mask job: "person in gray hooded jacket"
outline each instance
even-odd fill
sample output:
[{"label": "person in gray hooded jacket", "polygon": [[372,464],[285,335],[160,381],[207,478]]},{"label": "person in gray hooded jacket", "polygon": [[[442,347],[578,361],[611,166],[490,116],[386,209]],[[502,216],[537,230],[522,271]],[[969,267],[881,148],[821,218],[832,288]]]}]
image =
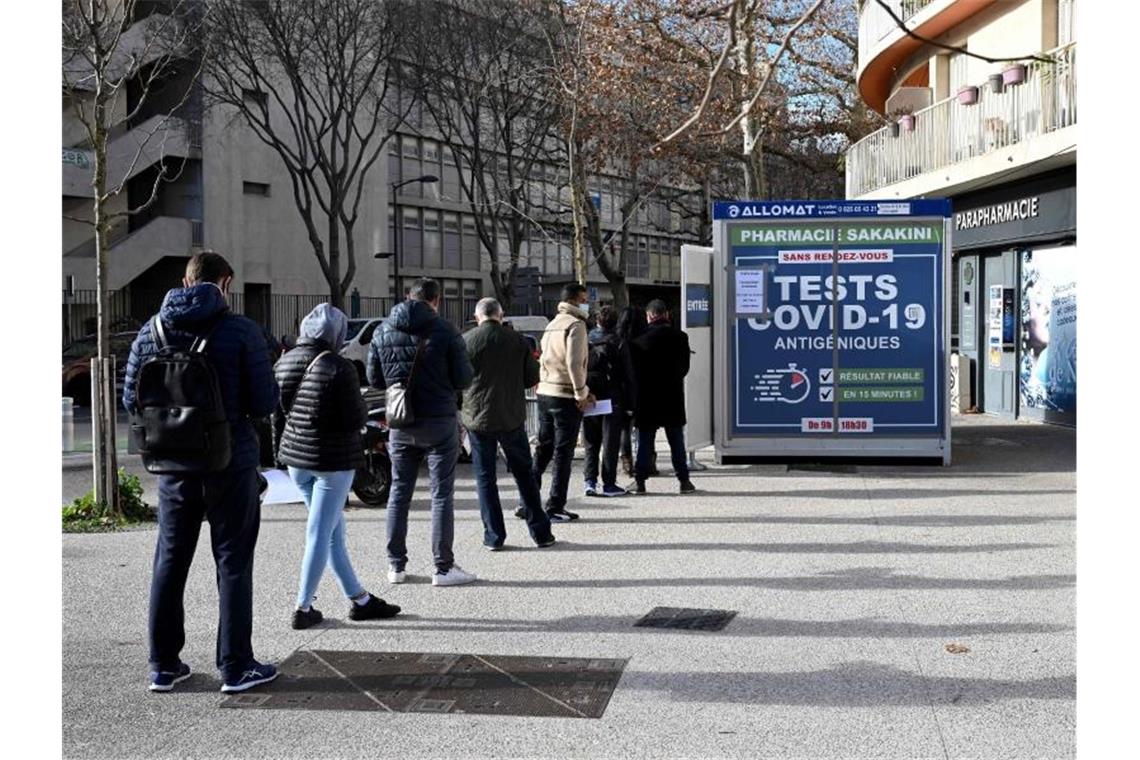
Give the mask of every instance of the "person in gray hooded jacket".
[{"label": "person in gray hooded jacket", "polygon": [[274,419],[279,436],[278,457],[301,492],[309,512],[305,551],[303,556],[297,604],[292,623],[294,629],[305,629],[323,620],[323,615],[311,604],[326,564],[330,564],[343,592],[351,601],[349,619],[358,620],[394,617],[401,609],[369,594],[357,579],[347,552],[343,509],[357,468],[363,461],[361,434],[368,413],[360,393],[359,376],[353,364],[338,353],[345,341],[348,323],[345,313],[329,304],[320,304],[302,321],[297,346],[278,361],[274,372],[281,391],[281,402]]}]

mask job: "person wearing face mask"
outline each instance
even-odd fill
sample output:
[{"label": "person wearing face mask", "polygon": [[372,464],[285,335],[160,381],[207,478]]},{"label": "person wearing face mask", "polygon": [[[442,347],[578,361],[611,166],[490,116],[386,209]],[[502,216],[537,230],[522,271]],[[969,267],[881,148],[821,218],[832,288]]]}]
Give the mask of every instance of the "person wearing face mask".
[{"label": "person wearing face mask", "polygon": [[309,510],[305,549],[301,565],[299,591],[291,626],[300,631],[321,622],[323,614],[312,605],[321,576],[329,563],[344,595],[351,601],[348,617],[356,621],[394,617],[401,609],[369,594],[357,578],[347,552],[344,508],[356,469],[364,464],[361,430],[367,421],[367,408],[361,395],[358,373],[353,364],[338,353],[344,344],[348,326],[347,316],[333,305],[321,303],[302,321],[297,346],[277,362],[274,373],[281,390],[281,401],[275,416],[275,430],[279,436],[278,457],[299,489]]},{"label": "person wearing face mask", "polygon": [[582,413],[596,401],[587,384],[587,373],[589,346],[587,323],[589,309],[586,287],[572,282],[563,288],[557,314],[544,330],[540,363],[540,381],[537,389],[539,428],[534,460],[535,478],[541,488],[542,477],[548,465],[553,463],[550,488],[545,507],[551,522],[568,522],[579,517],[566,509],[567,493],[574,451],[582,420]]},{"label": "person wearing face mask", "polygon": [[223,256],[213,251],[202,251],[189,258],[182,287],[168,291],[158,314],[143,326],[131,348],[124,381],[123,404],[134,417],[147,402],[147,387],[140,398],[139,378],[149,360],[156,357],[164,347],[183,350],[198,346],[216,375],[218,390],[230,429],[231,456],[224,469],[163,474],[158,477],[158,533],[150,592],[149,631],[150,691],[168,692],[190,676],[190,667],[179,658],[185,642],[183,594],[204,518],[208,521],[220,600],[216,663],[223,679],[222,692],[240,692],[275,679],[276,667],[255,661],[252,649],[253,560],[260,520],[257,469],[260,445],[251,420],[272,415],[280,397],[263,331],[250,319],[230,312],[227,296],[235,272]]}]

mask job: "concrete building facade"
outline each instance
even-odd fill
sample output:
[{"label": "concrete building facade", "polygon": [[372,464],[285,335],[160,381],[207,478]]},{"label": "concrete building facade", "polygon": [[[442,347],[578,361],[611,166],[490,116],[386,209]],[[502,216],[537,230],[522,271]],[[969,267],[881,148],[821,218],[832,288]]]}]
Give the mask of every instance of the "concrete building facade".
[{"label": "concrete building facade", "polygon": [[[113,185],[122,180],[124,191],[110,201],[110,211],[125,211],[145,201],[162,166],[173,179],[159,184],[157,199],[146,212],[118,220],[111,232],[109,280],[120,329],[128,329],[155,309],[159,297],[180,278],[186,259],[196,250],[209,247],[226,255],[235,267],[235,306],[279,335],[292,332],[299,315],[328,295],[328,288],[293,200],[290,179],[275,152],[261,142],[234,112],[218,108],[204,109],[197,95],[174,105],[160,97],[127,124],[125,115],[133,106],[129,90],[120,103],[111,142],[109,175]],[[388,146],[387,162],[378,161],[369,174],[355,235],[356,272],[348,301],[364,316],[379,316],[390,307],[392,295],[417,276],[432,276],[443,283],[449,318],[459,322],[478,298],[492,293],[487,255],[475,233],[471,209],[461,198],[454,161],[426,120],[422,106],[396,127]],[[63,253],[65,341],[89,331],[94,313],[95,270],[93,229],[76,219],[90,218],[92,159],[85,135],[66,96],[63,105]],[[650,202],[639,212],[627,278],[639,303],[660,295],[675,300],[680,274],[679,244],[694,240],[699,221],[683,218],[660,203]],[[574,278],[568,216],[541,219],[523,250],[524,278],[539,291],[531,307],[540,314],[561,285]],[[622,176],[599,176],[591,187],[607,229],[619,227],[614,192]],[[550,164],[532,180],[532,191],[559,197],[560,167]],[[153,13],[136,21],[124,36],[123,55],[141,47],[146,24],[154,22],[153,5],[139,4]],[[392,281],[392,259],[375,258],[375,254],[396,251],[396,231],[400,232],[400,284]],[[608,285],[592,265],[588,282],[598,300],[609,298]],[[192,76],[190,64],[174,69],[165,88],[174,92]],[[426,174],[440,178],[433,183],[410,182],[392,194],[392,186]]]},{"label": "concrete building facade", "polygon": [[865,0],[860,5],[857,85],[864,102],[888,118],[888,126],[856,142],[847,152],[846,189],[849,199],[951,198],[954,207],[952,302],[952,336],[961,406],[1008,418],[1024,418],[1071,424],[1076,423],[1076,35],[1076,0],[886,0],[890,13],[876,0]]}]

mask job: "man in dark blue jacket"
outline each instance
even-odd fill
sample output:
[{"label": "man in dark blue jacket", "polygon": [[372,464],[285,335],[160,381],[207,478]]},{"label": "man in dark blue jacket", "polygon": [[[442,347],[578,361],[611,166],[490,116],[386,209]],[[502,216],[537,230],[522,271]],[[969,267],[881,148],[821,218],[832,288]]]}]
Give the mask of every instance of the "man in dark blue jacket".
[{"label": "man in dark blue jacket", "polygon": [[475,581],[475,577],[455,564],[452,549],[454,529],[453,498],[456,461],[458,454],[458,395],[472,383],[473,372],[464,341],[454,326],[439,317],[440,289],[436,281],[422,278],[413,285],[407,301],[397,304],[371,341],[366,375],[371,386],[383,389],[395,383],[404,383],[414,419],[413,425],[390,430],[388,447],[392,465],[392,483],[387,511],[389,582],[405,582],[407,517],[420,463],[427,456],[431,483],[432,507],[432,546],[435,569],[431,583],[437,586],[459,585]]},{"label": "man in dark blue jacket", "polygon": [[[170,691],[174,684],[189,677],[191,668],[178,658],[185,641],[183,594],[203,519],[209,520],[220,601],[216,664],[223,678],[222,692],[242,691],[276,678],[275,667],[255,661],[252,649],[252,584],[254,551],[259,529],[258,475],[259,443],[251,419],[271,416],[280,398],[265,337],[254,321],[229,312],[227,296],[234,271],[221,255],[204,251],[190,258],[182,288],[169,290],[158,315],[170,344],[188,348],[196,337],[209,336],[204,352],[216,372],[231,432],[232,459],[224,471],[189,475],[160,475],[159,480],[159,527],[150,596],[149,626],[151,691]],[[133,344],[126,369],[123,403],[129,412],[135,412],[139,367],[158,352],[151,319],[143,326]]]}]

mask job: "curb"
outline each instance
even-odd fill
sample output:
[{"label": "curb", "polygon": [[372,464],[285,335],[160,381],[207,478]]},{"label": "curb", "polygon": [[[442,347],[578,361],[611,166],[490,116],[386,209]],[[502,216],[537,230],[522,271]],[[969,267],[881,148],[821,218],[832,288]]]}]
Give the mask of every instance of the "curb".
[{"label": "curb", "polygon": [[[62,454],[62,470],[67,471],[92,467],[92,452],[72,452]],[[130,454],[125,451],[119,451],[117,458],[120,465],[141,464],[141,457],[136,454]]]}]

